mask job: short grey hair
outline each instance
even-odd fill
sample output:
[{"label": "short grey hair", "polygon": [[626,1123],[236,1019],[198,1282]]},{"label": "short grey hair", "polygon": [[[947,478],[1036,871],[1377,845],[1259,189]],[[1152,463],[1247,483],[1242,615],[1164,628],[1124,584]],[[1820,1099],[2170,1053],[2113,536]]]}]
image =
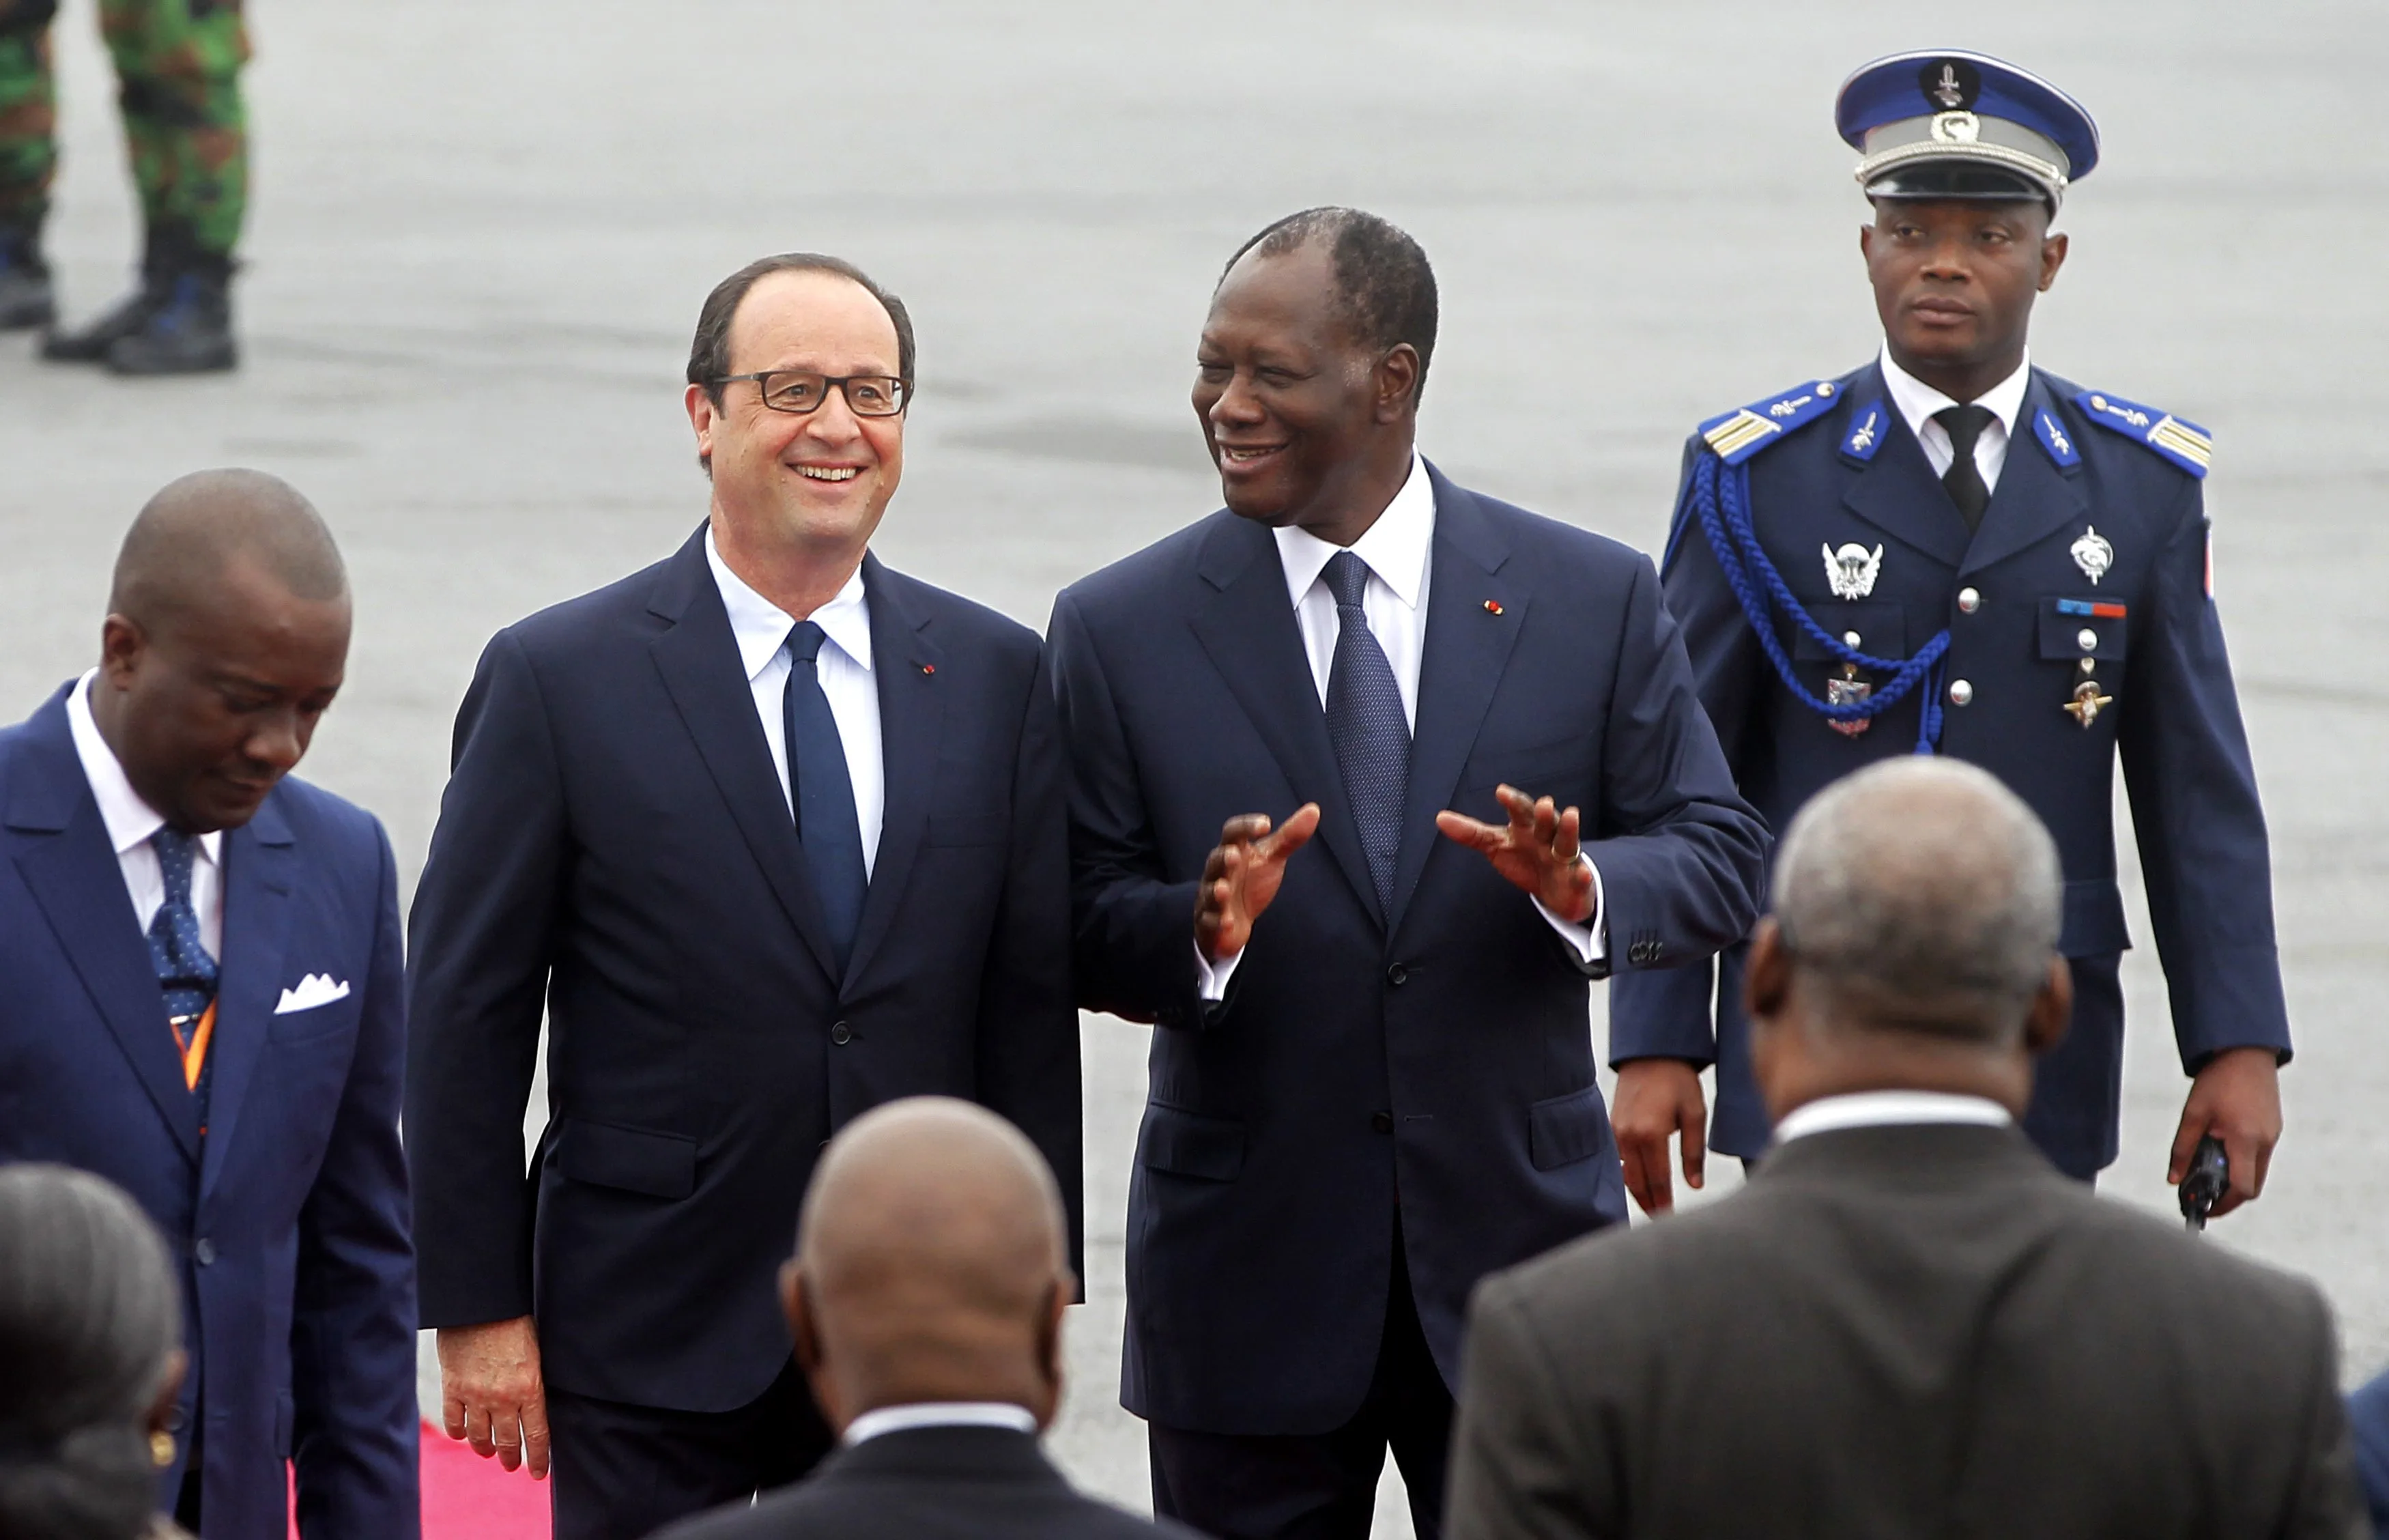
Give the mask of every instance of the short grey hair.
[{"label": "short grey hair", "polygon": [[1944,758],[1910,757],[1877,764],[1833,784],[1813,798],[1795,819],[1776,856],[1773,910],[1782,942],[1795,961],[1836,1003],[1862,1012],[1872,1024],[1977,1040],[2004,1040],[2018,1032],[2061,937],[2063,876],[2054,842],[2032,809],[1997,778],[1974,766]]},{"label": "short grey hair", "polygon": [[130,1539],[147,1534],[157,1497],[157,1477],[146,1425],[174,1351],[182,1343],[177,1287],[163,1243],[146,1215],[126,1194],[96,1175],[57,1165],[21,1164],[0,1168],[0,1534],[37,1540]]}]

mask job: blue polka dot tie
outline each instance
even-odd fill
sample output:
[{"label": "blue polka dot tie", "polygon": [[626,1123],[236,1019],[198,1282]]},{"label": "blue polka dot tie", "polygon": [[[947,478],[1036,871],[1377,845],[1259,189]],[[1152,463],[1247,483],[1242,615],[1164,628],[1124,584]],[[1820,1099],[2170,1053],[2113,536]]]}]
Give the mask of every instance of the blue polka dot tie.
[{"label": "blue polka dot tie", "polygon": [[1389,918],[1412,739],[1398,685],[1384,650],[1369,628],[1362,602],[1370,571],[1361,559],[1348,549],[1331,558],[1322,574],[1335,598],[1339,625],[1326,697],[1325,714],[1330,738],[1359,830],[1381,917]]},{"label": "blue polka dot tie", "polygon": [[188,1056],[197,1041],[199,1056],[196,1070],[186,1069],[186,1084],[205,1100],[209,1059],[197,1027],[216,996],[219,965],[204,945],[193,898],[193,874],[198,847],[197,838],[163,827],[150,839],[162,872],[165,899],[150,923],[147,940],[180,1055]]}]

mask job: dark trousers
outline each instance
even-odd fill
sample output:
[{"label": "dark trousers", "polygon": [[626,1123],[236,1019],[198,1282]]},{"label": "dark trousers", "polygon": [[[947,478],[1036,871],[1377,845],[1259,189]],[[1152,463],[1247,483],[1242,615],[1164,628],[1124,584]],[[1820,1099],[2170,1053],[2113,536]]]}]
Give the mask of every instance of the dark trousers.
[{"label": "dark trousers", "polygon": [[1422,1540],[1439,1537],[1454,1402],[1430,1354],[1417,1316],[1398,1230],[1389,1301],[1373,1380],[1357,1414],[1340,1429],[1316,1435],[1242,1435],[1211,1433],[1150,1424],[1148,1433],[1156,1511],[1222,1540],[1364,1540],[1370,1533],[1385,1454],[1390,1446],[1407,1488],[1414,1528]]},{"label": "dark trousers", "polygon": [[638,1540],[673,1521],[796,1481],[812,1469],[835,1441],[793,1361],[763,1394],[745,1407],[723,1413],[685,1412],[603,1400],[550,1388],[546,1399],[552,1443],[551,1491],[555,1540]]}]

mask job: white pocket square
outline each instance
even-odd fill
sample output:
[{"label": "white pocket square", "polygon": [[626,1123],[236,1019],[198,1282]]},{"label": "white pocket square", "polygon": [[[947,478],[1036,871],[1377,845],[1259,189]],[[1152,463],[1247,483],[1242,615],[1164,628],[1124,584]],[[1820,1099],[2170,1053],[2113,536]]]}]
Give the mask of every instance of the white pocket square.
[{"label": "white pocket square", "polygon": [[346,998],[351,993],[348,982],[335,982],[329,974],[307,974],[296,987],[283,989],[275,1011],[276,1015],[304,1011]]}]

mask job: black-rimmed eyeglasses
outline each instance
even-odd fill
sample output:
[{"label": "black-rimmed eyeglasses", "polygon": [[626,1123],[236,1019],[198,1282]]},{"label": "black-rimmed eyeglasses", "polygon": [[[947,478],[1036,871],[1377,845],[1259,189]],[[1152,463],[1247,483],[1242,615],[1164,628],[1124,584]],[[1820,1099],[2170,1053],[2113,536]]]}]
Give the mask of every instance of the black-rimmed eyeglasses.
[{"label": "black-rimmed eyeglasses", "polygon": [[858,417],[885,417],[901,414],[909,394],[909,383],[901,378],[882,376],[829,377],[808,371],[783,369],[722,377],[713,381],[717,387],[738,381],[757,381],[763,404],[771,410],[800,415],[811,413],[824,404],[833,386],[843,392],[849,410]]}]

